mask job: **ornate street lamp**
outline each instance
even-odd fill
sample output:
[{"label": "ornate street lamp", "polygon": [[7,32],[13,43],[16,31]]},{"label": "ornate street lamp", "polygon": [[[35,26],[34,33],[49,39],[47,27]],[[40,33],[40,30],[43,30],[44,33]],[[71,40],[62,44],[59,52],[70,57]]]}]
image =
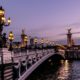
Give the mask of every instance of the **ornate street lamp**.
[{"label": "ornate street lamp", "polygon": [[[9,51],[11,51],[12,68],[14,70],[13,63],[14,63],[14,60],[13,60],[13,54],[12,54],[12,50],[13,50],[12,42],[14,40],[14,35],[13,32],[11,31],[9,33],[8,39],[10,41],[10,45],[9,45]],[[14,71],[13,72],[14,72]],[[14,76],[14,75],[13,76]]]},{"label": "ornate street lamp", "polygon": [[26,45],[28,41],[28,36],[26,35],[25,34],[24,41]]},{"label": "ornate street lamp", "polygon": [[44,57],[43,47],[44,49],[43,43],[44,45],[44,38],[42,38],[41,40],[42,52]]},{"label": "ornate street lamp", "polygon": [[42,37],[41,42],[42,48],[43,50],[44,39]]},{"label": "ornate street lamp", "polygon": [[5,11],[2,7],[1,5],[0,7],[0,32],[2,32],[3,28],[3,26],[9,26],[11,22],[10,18],[9,17],[7,21],[5,17],[5,15],[4,17]]},{"label": "ornate street lamp", "polygon": [[32,38],[31,36],[29,37],[30,41],[29,49],[31,49],[31,51],[34,47],[34,38]]},{"label": "ornate street lamp", "polygon": [[1,5],[0,7],[0,48],[2,48],[3,44],[2,43],[3,39],[2,41],[2,36],[3,26],[9,26],[11,22],[10,18],[9,17],[7,21],[4,15],[5,13],[5,11],[2,7]]},{"label": "ornate street lamp", "polygon": [[0,49],[1,61],[1,65],[2,63],[1,68],[1,80],[4,80],[4,67],[3,63],[4,65],[3,61],[4,63],[3,59],[3,55],[2,48],[4,44],[3,43],[3,37],[2,33],[3,29],[3,26],[9,26],[11,22],[10,18],[7,19],[9,20],[6,20],[5,15],[5,11],[2,7],[1,5],[0,7]]},{"label": "ornate street lamp", "polygon": [[35,50],[36,56],[37,61],[38,59],[37,48],[37,46],[38,40],[36,36],[34,39]]},{"label": "ornate street lamp", "polygon": [[11,52],[13,48],[12,47],[12,42],[14,39],[14,35],[12,31],[10,31],[8,39],[9,39],[10,43],[9,49]]},{"label": "ornate street lamp", "polygon": [[36,36],[34,39],[34,44],[36,49],[37,47],[38,40]]},{"label": "ornate street lamp", "polygon": [[27,42],[28,44],[28,36],[26,34],[24,38],[25,45],[26,53],[28,48]]}]

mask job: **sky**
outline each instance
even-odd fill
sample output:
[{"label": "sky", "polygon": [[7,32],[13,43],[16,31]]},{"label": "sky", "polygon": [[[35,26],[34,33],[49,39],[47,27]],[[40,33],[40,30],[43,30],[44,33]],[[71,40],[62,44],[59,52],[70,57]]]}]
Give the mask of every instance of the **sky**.
[{"label": "sky", "polygon": [[[67,29],[70,28],[72,28],[72,32],[79,32],[80,30],[80,26],[79,28],[80,24],[80,0],[0,0],[0,6],[2,6],[5,10],[5,14],[6,18],[10,17],[12,22],[11,21],[11,25],[7,27],[4,27],[3,33],[4,32],[8,33],[7,34],[11,31],[13,31],[13,33],[14,33],[16,37],[20,36],[22,28],[23,29],[24,29],[26,34],[31,36],[35,36],[48,38],[52,40],[54,40],[66,38],[66,35],[62,36],[58,35],[61,34],[67,33]],[[79,37],[80,34],[76,34],[78,35],[72,35],[75,37]]]}]

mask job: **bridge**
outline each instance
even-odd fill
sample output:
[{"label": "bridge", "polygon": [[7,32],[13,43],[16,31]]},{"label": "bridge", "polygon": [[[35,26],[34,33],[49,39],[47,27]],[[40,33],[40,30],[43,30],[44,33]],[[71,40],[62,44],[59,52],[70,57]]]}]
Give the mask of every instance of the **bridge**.
[{"label": "bridge", "polygon": [[[4,63],[3,68],[4,72],[3,70],[4,76],[3,74],[4,80],[11,80],[9,79],[14,80],[25,80],[38,66],[39,68],[39,64],[40,65],[45,61],[49,59],[49,58],[53,56],[53,58],[57,60],[60,59],[65,59],[64,52],[65,51],[60,51],[56,53],[55,53],[54,49],[48,49],[34,50],[30,50],[24,51],[23,49],[22,53],[20,50],[17,50],[17,52],[13,51],[15,52],[11,52],[9,51],[5,48],[2,50],[4,54],[3,55],[3,61]],[[0,59],[1,60],[1,57]],[[1,65],[1,62],[0,63]]]},{"label": "bridge", "polygon": [[69,60],[80,60],[80,49],[78,50],[71,49],[73,50],[69,49],[71,50],[66,50],[65,53],[65,57]]}]

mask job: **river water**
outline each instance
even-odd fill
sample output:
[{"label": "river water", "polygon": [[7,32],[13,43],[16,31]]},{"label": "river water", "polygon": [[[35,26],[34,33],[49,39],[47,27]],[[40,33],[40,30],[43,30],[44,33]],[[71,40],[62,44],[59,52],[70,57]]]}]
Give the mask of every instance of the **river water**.
[{"label": "river water", "polygon": [[25,80],[80,80],[80,61],[75,60],[77,61],[72,61],[64,60],[66,61],[61,60],[60,62],[56,64],[56,63],[53,62],[55,61],[49,61],[48,64],[46,64],[42,65],[38,68],[30,75],[28,79]]}]

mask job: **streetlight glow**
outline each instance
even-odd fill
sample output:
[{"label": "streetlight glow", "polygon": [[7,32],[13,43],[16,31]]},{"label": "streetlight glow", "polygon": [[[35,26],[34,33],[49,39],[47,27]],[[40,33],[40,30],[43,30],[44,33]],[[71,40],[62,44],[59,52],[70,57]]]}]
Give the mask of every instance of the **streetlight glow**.
[{"label": "streetlight glow", "polygon": [[8,39],[11,41],[14,39],[14,35],[12,31],[10,31]]},{"label": "streetlight glow", "polygon": [[38,41],[38,39],[36,38],[34,38],[34,43],[37,43]]},{"label": "streetlight glow", "polygon": [[9,25],[11,23],[11,19],[9,17],[7,22],[8,22]]},{"label": "streetlight glow", "polygon": [[41,41],[42,45],[44,43],[44,39],[42,37]]},{"label": "streetlight glow", "polygon": [[4,15],[4,10],[1,5],[0,10],[0,15]]},{"label": "streetlight glow", "polygon": [[26,42],[28,42],[28,38],[27,35],[25,35],[24,40]]},{"label": "streetlight glow", "polygon": [[[3,29],[3,26],[9,26],[11,22],[10,18],[9,17],[7,21],[4,15],[5,12],[3,8],[2,7],[1,5],[0,10],[0,24],[2,25],[1,28],[2,29]],[[1,30],[1,31],[2,31],[3,30]]]},{"label": "streetlight glow", "polygon": [[3,22],[7,22],[6,21],[5,17],[3,17],[1,18]]}]

